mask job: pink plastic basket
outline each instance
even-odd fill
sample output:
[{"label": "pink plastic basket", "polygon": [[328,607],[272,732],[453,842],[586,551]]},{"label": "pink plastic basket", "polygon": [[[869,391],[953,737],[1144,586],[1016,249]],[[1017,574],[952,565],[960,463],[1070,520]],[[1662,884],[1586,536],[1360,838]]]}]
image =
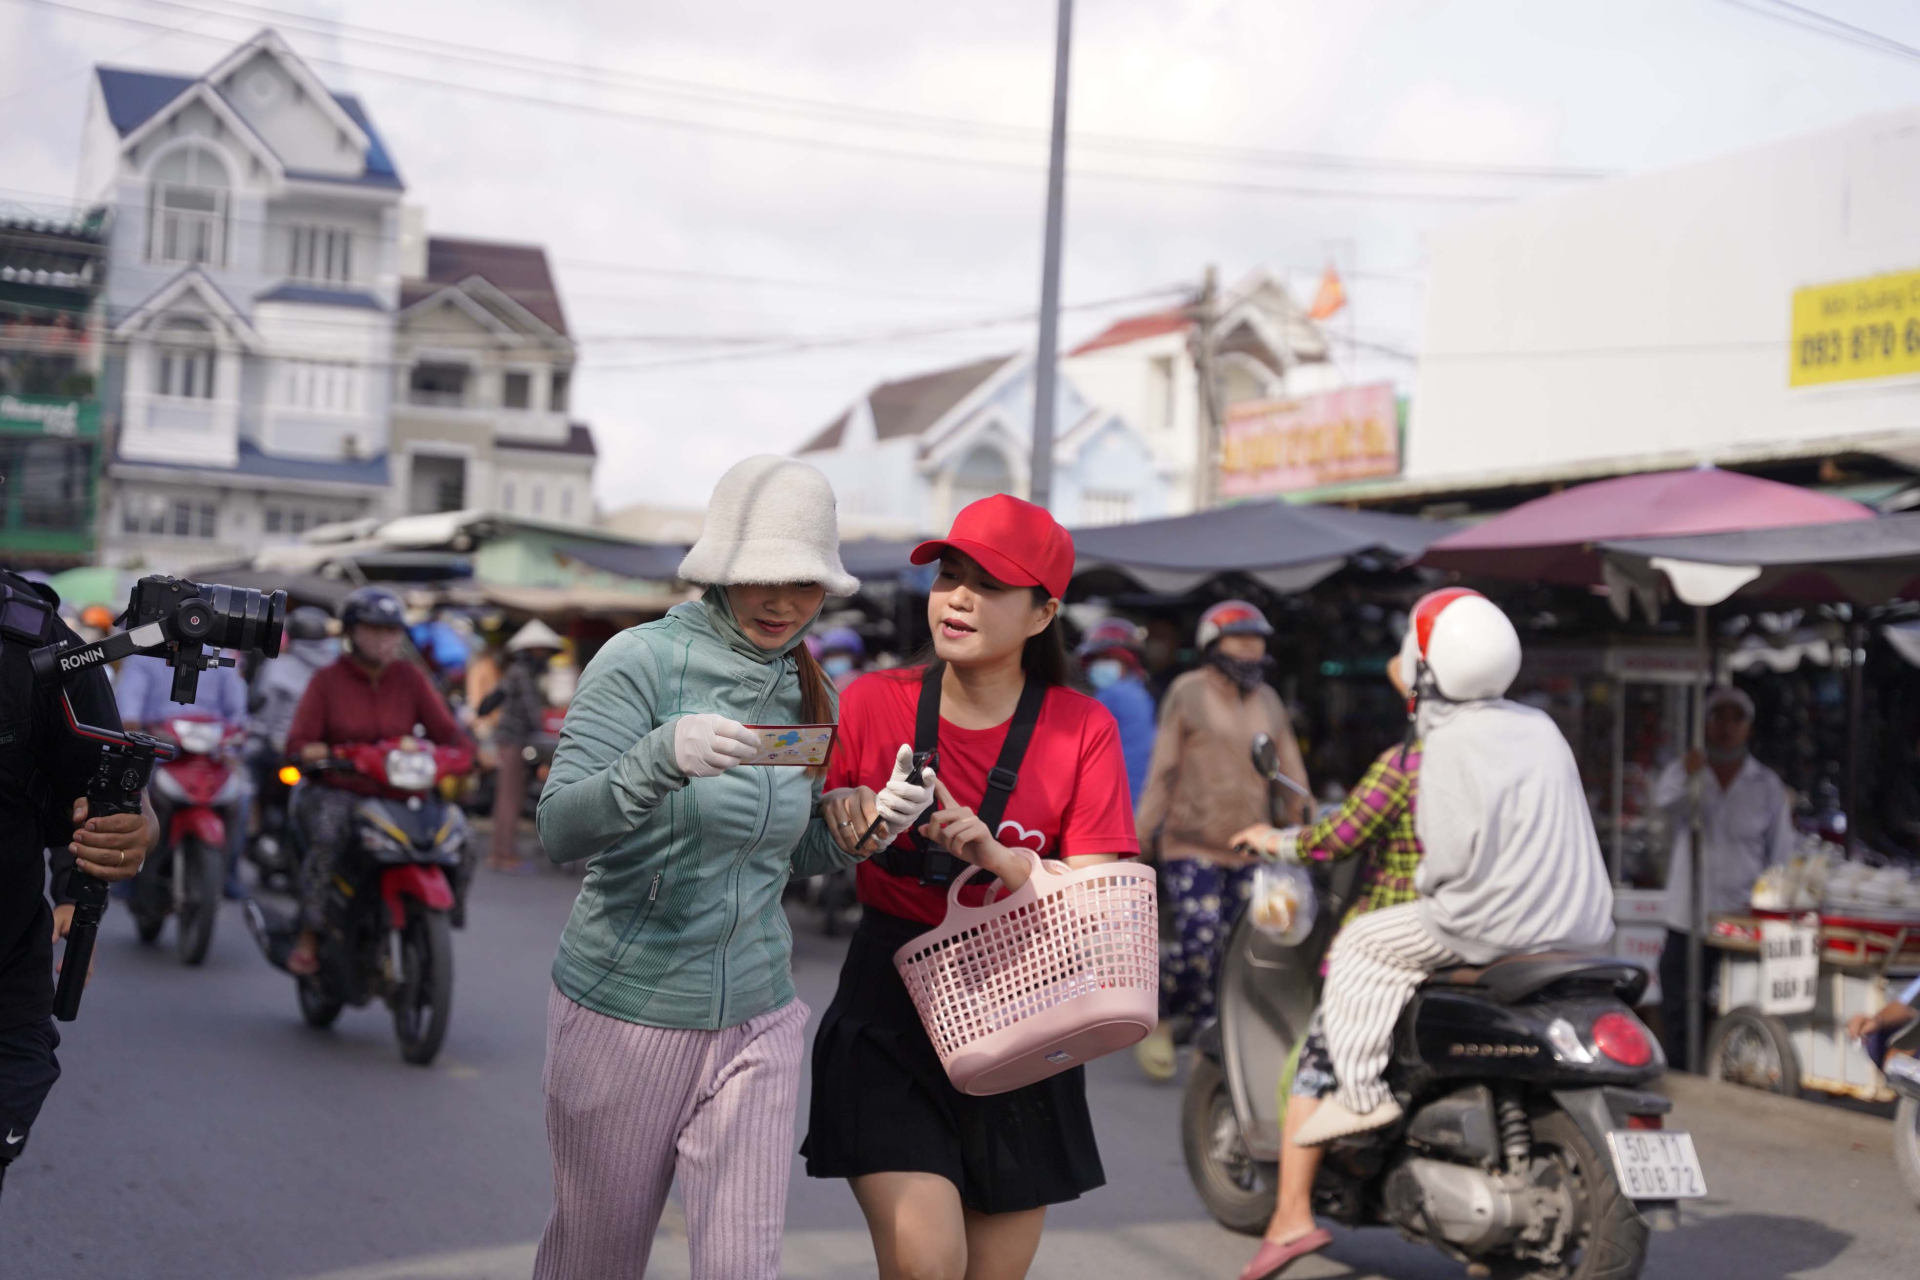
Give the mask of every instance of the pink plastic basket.
[{"label": "pink plastic basket", "polygon": [[1157,1023],[1159,984],[1158,910],[1155,872],[1129,859],[1076,869],[1022,849],[1035,866],[1026,886],[980,908],[960,904],[959,891],[978,868],[969,868],[953,882],[944,923],[899,949],[893,958],[949,1078],[958,1090],[978,1096],[1013,1090],[1142,1040]]}]

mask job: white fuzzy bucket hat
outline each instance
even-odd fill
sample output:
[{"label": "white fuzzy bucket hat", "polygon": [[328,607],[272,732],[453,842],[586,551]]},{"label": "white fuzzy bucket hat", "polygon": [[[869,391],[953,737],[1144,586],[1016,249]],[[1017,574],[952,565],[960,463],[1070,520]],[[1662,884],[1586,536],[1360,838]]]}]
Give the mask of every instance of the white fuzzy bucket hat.
[{"label": "white fuzzy bucket hat", "polygon": [[680,564],[679,576],[686,581],[710,585],[818,583],[833,596],[850,596],[860,588],[858,580],[846,572],[840,558],[836,502],[830,482],[819,469],[795,459],[763,454],[747,458],[727,471],[713,491],[702,535]]}]

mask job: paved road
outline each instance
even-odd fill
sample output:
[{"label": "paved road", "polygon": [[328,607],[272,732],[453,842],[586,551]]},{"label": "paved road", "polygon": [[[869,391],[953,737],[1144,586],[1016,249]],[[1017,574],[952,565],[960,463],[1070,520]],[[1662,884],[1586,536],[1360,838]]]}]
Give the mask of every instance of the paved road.
[{"label": "paved road", "polygon": [[[166,951],[141,949],[122,910],[109,913],[95,983],[62,1051],[67,1070],[0,1205],[0,1277],[10,1280],[498,1280],[527,1276],[550,1193],[539,1100],[546,970],[574,891],[571,879],[546,873],[528,879],[482,875],[467,932],[458,936],[454,1023],[441,1060],[424,1071],[399,1061],[384,1010],[350,1011],[326,1034],[300,1025],[289,980],[265,967],[230,907],[202,971],[184,972]],[[1677,1090],[1683,1119],[1698,1134],[1715,1199],[1688,1210],[1680,1230],[1657,1235],[1648,1277],[1661,1280],[1912,1277],[1920,1250],[1920,1214],[1899,1198],[1884,1120],[1687,1082]],[[1034,1274],[1037,1280],[1233,1277],[1251,1245],[1211,1224],[1189,1188],[1178,1152],[1177,1090],[1145,1083],[1126,1055],[1093,1066],[1095,1111],[1111,1186],[1055,1213]],[[784,1274],[802,1280],[870,1277],[874,1271],[859,1217],[844,1185],[808,1181],[795,1165]],[[1296,1269],[1300,1277],[1452,1278],[1462,1269],[1382,1231],[1343,1234],[1327,1257]],[[803,997],[820,1012],[832,990],[840,949],[801,921],[797,960]],[[684,1277],[687,1255],[677,1213],[668,1214],[655,1257],[659,1277]]]}]

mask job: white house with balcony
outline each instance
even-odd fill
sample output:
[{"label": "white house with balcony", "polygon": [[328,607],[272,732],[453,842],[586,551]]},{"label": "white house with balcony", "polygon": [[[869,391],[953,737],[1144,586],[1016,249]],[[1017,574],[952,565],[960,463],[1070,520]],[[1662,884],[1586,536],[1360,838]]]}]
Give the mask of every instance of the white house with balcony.
[{"label": "white house with balcony", "polygon": [[353,96],[332,93],[270,29],[239,46],[198,77],[97,67],[83,141],[79,198],[113,210],[105,303],[111,340],[106,407],[114,445],[103,553],[107,563],[171,570],[237,557],[320,524],[388,510],[393,327],[400,294],[401,180],[368,115]]},{"label": "white house with balcony", "polygon": [[590,428],[570,417],[571,382],[576,354],[546,254],[539,246],[408,235],[403,240],[406,271],[396,329],[391,462],[399,510],[407,515],[481,509],[542,521],[590,527],[597,521],[591,485],[597,453]]},{"label": "white house with balcony", "polygon": [[[1199,325],[1196,309],[1190,305],[1121,319],[1071,350],[1062,363],[1063,372],[1094,402],[1119,414],[1137,426],[1172,482],[1168,514],[1188,514],[1206,504],[1211,445],[1204,430],[1197,344]],[[1327,338],[1280,282],[1264,272],[1255,272],[1222,293],[1208,336],[1212,344],[1222,411],[1235,403],[1329,391],[1344,384],[1345,377],[1330,359]]]},{"label": "white house with balcony", "polygon": [[[899,536],[943,533],[961,507],[993,493],[1029,494],[1036,359],[1030,352],[991,358],[875,386],[797,451],[829,476],[838,496],[843,535]],[[1118,413],[1093,404],[1063,377],[1057,381],[1051,510],[1069,528],[1110,524],[1168,515],[1170,478],[1139,431]]]}]

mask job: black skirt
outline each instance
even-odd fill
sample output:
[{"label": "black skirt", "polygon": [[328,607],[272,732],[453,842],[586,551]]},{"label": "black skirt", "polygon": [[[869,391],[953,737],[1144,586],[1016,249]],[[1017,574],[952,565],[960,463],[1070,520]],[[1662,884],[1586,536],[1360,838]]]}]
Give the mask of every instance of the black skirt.
[{"label": "black skirt", "polygon": [[981,1098],[959,1092],[949,1081],[893,962],[893,952],[929,928],[867,907],[851,942],[836,994],[823,1019],[813,1048],[809,1132],[802,1149],[809,1177],[852,1178],[882,1172],[926,1172],[949,1179],[967,1207],[986,1214],[1022,1211],[1075,1199],[1105,1182],[1086,1100],[1084,1068],[1078,1067],[1011,1092]]}]

